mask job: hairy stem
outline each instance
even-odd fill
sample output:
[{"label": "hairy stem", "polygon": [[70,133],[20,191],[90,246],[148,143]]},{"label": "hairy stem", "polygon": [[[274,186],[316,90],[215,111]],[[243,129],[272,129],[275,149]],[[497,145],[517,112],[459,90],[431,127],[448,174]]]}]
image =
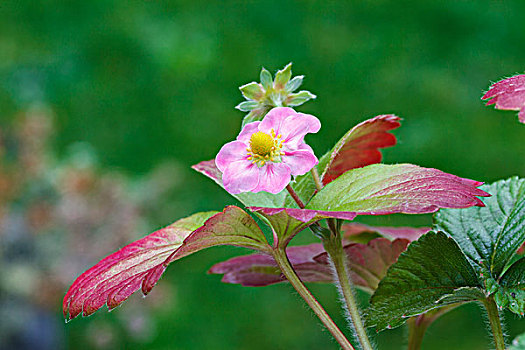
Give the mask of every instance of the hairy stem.
[{"label": "hairy stem", "polygon": [[314,166],[310,171],[313,178],[314,182],[316,186],[317,191],[321,191],[321,190],[323,187],[322,182],[321,182],[317,168]]},{"label": "hairy stem", "polygon": [[294,200],[298,205],[301,209],[305,209],[305,205],[302,201],[297,194],[290,185],[289,183],[286,187],[287,190]]},{"label": "hairy stem", "polygon": [[273,251],[273,256],[279,267],[284,275],[295,289],[301,296],[318,317],[321,321],[344,350],[355,350],[347,339],[334,322],[319,303],[302,282],[294,270],[287,257],[284,248],[278,248]]},{"label": "hairy stem", "polygon": [[493,335],[494,339],[494,343],[496,347],[496,350],[505,350],[505,344],[499,312],[496,304],[494,300],[493,296],[488,296],[483,302],[486,309],[489,321]]},{"label": "hairy stem", "polygon": [[349,316],[353,326],[358,340],[364,350],[372,350],[373,348],[366,332],[360,313],[358,306],[353,293],[352,283],[351,283],[348,272],[348,267],[346,261],[346,255],[343,249],[341,236],[338,230],[332,235],[324,239],[323,240],[323,245],[331,260],[335,270],[335,276],[339,285],[340,292],[344,298]]}]

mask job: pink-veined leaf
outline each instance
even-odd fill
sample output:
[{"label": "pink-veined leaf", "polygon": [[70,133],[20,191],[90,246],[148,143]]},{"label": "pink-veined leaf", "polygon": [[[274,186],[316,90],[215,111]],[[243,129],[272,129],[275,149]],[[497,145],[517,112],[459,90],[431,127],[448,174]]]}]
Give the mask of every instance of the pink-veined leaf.
[{"label": "pink-veined leaf", "polygon": [[221,213],[213,212],[201,213],[179,220],[174,223],[124,247],[118,251],[103,259],[76,279],[65,296],[63,302],[64,317],[69,320],[75,318],[81,313],[85,316],[89,316],[106,304],[109,309],[113,309],[124,301],[137,290],[141,288],[143,294],[147,295],[158,281],[169,263],[188,255],[211,246],[228,244],[265,251],[269,249],[264,235],[251,217],[240,208],[229,206]]},{"label": "pink-veined leaf", "polygon": [[[223,274],[222,282],[226,283],[239,284],[246,286],[266,286],[272,284],[286,281],[286,279],[275,262],[272,256],[267,254],[253,254],[249,255],[239,256],[217,264],[210,268],[209,273],[216,274]],[[330,266],[317,263],[313,258],[324,252],[323,244],[317,243],[303,246],[293,246],[286,249],[288,257],[295,270],[304,282],[331,282]]]},{"label": "pink-veined leaf", "polygon": [[485,105],[495,105],[495,108],[503,110],[516,110],[520,111],[518,115],[520,123],[525,123],[525,74],[517,75],[510,78],[504,79],[491,85],[489,89],[482,98],[484,100],[488,100]]},{"label": "pink-veined leaf", "polygon": [[[369,292],[376,289],[379,282],[386,274],[388,267],[396,261],[398,256],[404,251],[409,243],[407,239],[398,239],[391,241],[385,238],[376,238],[366,244],[345,242],[344,247],[350,268],[350,276],[354,284]],[[246,286],[265,286],[286,281],[272,257],[265,254],[253,254],[233,258],[215,265],[210,269],[209,273],[224,275],[222,279],[224,283],[240,284]],[[321,244],[312,244],[308,245],[288,247],[286,251],[289,259],[295,270],[303,282],[331,283],[333,279],[327,254]]]},{"label": "pink-veined leaf", "polygon": [[396,137],[388,132],[400,126],[400,118],[394,115],[380,115],[360,123],[347,132],[338,142],[330,152],[321,159],[319,168],[322,172],[321,177],[323,184],[327,184],[347,171],[353,169],[381,162],[382,155],[379,149],[396,145]]},{"label": "pink-veined leaf", "polygon": [[380,215],[396,213],[418,214],[434,212],[441,208],[464,208],[474,206],[485,206],[478,196],[491,196],[477,187],[483,183],[477,181],[461,178],[435,169],[425,168],[410,164],[387,165],[383,164],[374,164],[366,167],[350,170],[326,186],[311,199],[306,208],[310,210],[355,212],[359,215]]}]

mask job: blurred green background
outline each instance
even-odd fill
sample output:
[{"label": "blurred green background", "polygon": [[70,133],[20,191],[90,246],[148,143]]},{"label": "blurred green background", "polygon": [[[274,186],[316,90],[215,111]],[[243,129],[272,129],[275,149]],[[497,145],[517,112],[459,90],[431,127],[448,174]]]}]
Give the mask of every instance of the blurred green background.
[{"label": "blurred green background", "polygon": [[[257,79],[262,65],[273,72],[292,61],[294,75],[307,75],[303,87],[319,97],[297,109],[317,116],[324,123],[320,132],[307,138],[319,157],[350,127],[377,114],[394,113],[404,119],[402,127],[395,132],[399,145],[383,152],[385,163],[408,162],[487,182],[516,175],[525,176],[525,126],[518,123],[516,112],[504,112],[485,107],[479,98],[494,80],[525,71],[525,32],[523,24],[525,1],[506,1],[312,1],[138,1],[108,0],[74,1],[5,1],[0,4],[0,121],[5,131],[26,111],[38,106],[52,112],[55,132],[49,145],[54,158],[67,158],[72,144],[86,143],[97,156],[97,168],[117,172],[143,186],[142,193],[156,190],[140,180],[165,161],[176,164],[175,186],[153,209],[139,212],[147,220],[133,236],[141,236],[195,211],[216,210],[236,202],[214,183],[189,169],[192,164],[213,158],[222,145],[237,136],[243,114],[232,107],[242,101],[238,86]],[[246,251],[225,246],[196,254],[171,265],[159,285],[170,286],[160,300],[166,305],[152,310],[147,336],[139,337],[118,321],[127,304],[111,313],[100,311],[90,318],[76,320],[64,326],[61,316],[61,299],[66,290],[59,291],[50,308],[57,340],[53,348],[74,349],[331,349],[337,346],[288,284],[255,289],[221,284],[219,276],[204,274],[212,264]],[[429,329],[423,349],[480,349],[490,347],[479,307],[468,304],[442,317]],[[357,218],[362,222],[386,225],[429,225],[431,216],[398,216]],[[331,286],[315,285],[311,289],[344,329],[336,292]],[[380,349],[403,349],[405,331],[401,328],[381,333],[376,337]],[[512,337],[525,331],[525,322],[508,313],[508,334]],[[88,267],[120,246],[105,245],[83,268]],[[293,243],[314,242],[306,232]],[[128,303],[150,303],[135,295]],[[368,297],[360,293],[364,306]]]}]

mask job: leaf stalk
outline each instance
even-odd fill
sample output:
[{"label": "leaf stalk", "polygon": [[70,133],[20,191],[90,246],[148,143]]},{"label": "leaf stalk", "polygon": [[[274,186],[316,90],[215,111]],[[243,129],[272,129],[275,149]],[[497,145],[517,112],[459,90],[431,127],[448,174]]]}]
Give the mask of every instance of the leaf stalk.
[{"label": "leaf stalk", "polygon": [[297,292],[298,292],[308,305],[314,312],[339,344],[344,350],[355,350],[351,344],[317,300],[305,286],[296,273],[288,259],[284,248],[280,248],[273,250],[273,256],[279,267],[284,275]]},{"label": "leaf stalk", "polygon": [[363,322],[360,313],[353,291],[353,287],[348,272],[348,266],[346,260],[346,254],[343,249],[340,232],[338,229],[332,236],[323,239],[323,244],[325,249],[329,256],[334,268],[335,272],[334,276],[339,287],[340,292],[345,301],[349,317],[358,340],[364,350],[374,350],[369,339]]}]

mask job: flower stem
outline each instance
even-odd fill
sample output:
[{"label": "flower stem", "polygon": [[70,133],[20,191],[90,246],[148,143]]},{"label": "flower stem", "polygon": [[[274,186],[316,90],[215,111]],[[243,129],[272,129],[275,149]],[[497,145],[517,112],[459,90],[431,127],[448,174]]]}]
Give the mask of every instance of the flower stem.
[{"label": "flower stem", "polygon": [[324,309],[306,287],[302,282],[294,270],[287,257],[284,248],[280,248],[273,250],[273,256],[279,267],[284,275],[295,289],[319,318],[321,321],[344,350],[355,350],[348,340],[340,330]]},{"label": "flower stem", "polygon": [[290,185],[289,183],[286,187],[287,190],[290,194],[294,200],[298,205],[301,209],[305,209],[305,205],[302,201],[297,194]]},{"label": "flower stem", "polygon": [[336,233],[322,240],[325,249],[329,256],[335,270],[335,276],[339,285],[339,289],[346,303],[348,313],[358,339],[361,345],[364,350],[372,350],[373,348],[366,332],[353,292],[352,284],[349,277],[348,268],[346,261],[346,255],[343,249],[341,236],[339,232],[333,232]]},{"label": "flower stem", "polygon": [[505,345],[499,312],[496,304],[494,300],[493,296],[488,296],[483,302],[485,307],[487,311],[489,321],[492,331],[494,339],[494,343],[496,347],[496,350],[505,350]]}]

